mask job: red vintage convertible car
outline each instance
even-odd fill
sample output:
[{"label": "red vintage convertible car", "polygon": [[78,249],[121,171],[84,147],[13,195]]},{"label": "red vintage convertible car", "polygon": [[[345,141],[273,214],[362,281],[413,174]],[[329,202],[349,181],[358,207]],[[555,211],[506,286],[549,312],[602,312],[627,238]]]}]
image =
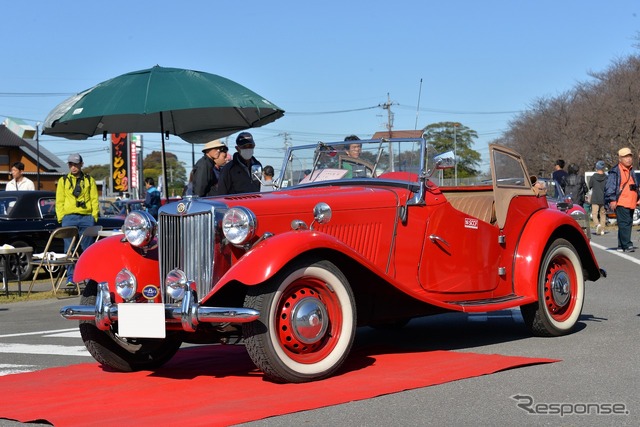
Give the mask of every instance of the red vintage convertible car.
[{"label": "red vintage convertible car", "polygon": [[429,178],[434,170],[443,167],[447,159],[439,158],[428,168],[425,141],[421,139],[363,140],[360,158],[347,157],[342,143],[310,145],[288,149],[275,191],[204,198],[189,197],[161,208],[157,222],[145,212],[133,212],[125,219],[124,236],[104,239],[91,246],[79,260],[74,275],[87,283],[80,305],[61,308],[62,317],[80,321],[80,332],[87,348],[98,362],[123,371],[157,368],[173,356],[182,343],[241,342],[265,377],[275,382],[304,382],[322,379],[336,373],[350,352],[357,326],[400,326],[411,318],[446,312],[485,312],[520,307],[526,325],[534,335],[557,336],[570,333],[579,320],[585,296],[585,280],[597,281],[604,273],[599,267],[584,233],[572,217],[549,207],[546,197],[533,188],[526,167],[518,154],[501,146],[490,146],[493,186],[439,188]]}]

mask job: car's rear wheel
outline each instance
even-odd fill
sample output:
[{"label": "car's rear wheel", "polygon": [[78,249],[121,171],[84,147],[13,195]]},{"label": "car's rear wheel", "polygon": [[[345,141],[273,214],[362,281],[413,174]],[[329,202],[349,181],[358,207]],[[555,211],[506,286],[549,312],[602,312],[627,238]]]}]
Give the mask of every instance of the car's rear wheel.
[{"label": "car's rear wheel", "polygon": [[581,313],[584,301],[584,280],[581,262],[576,250],[571,243],[563,239],[556,239],[547,250],[540,267],[538,282],[538,302],[520,307],[525,323],[536,336],[558,336],[568,334],[574,327],[578,320]]},{"label": "car's rear wheel", "polygon": [[[158,368],[171,359],[179,349],[181,342],[176,333],[168,332],[166,339],[132,339],[119,337],[113,328],[108,331],[103,331],[97,328],[94,321],[81,321],[79,326],[82,339],[89,353],[100,363],[117,370],[126,372]],[[80,301],[81,305],[95,305],[97,292],[97,285],[95,281],[88,281]]]},{"label": "car's rear wheel", "polygon": [[298,383],[318,380],[331,376],[342,364],[348,355],[354,339],[356,326],[356,312],[353,294],[346,278],[333,263],[326,261],[301,261],[288,266],[264,284],[251,287],[245,300],[245,306],[260,311],[260,319],[242,326],[247,350],[257,367],[262,370],[267,378],[276,382],[291,382]]}]

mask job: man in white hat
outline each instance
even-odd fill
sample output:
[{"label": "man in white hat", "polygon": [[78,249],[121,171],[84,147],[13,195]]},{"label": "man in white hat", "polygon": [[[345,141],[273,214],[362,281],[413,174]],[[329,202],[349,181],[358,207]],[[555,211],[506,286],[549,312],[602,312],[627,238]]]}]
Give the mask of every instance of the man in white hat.
[{"label": "man in white hat", "polygon": [[214,140],[205,144],[202,150],[204,155],[194,166],[192,173],[193,194],[201,197],[210,196],[218,195],[218,184],[221,168],[226,162],[226,157],[228,149],[225,143],[220,140]]},{"label": "man in white hat", "polygon": [[[92,177],[82,171],[83,161],[81,156],[76,153],[68,156],[69,173],[58,180],[56,191],[56,213],[58,221],[63,227],[74,226],[78,228],[79,235],[83,234],[87,227],[94,226],[98,219],[99,210],[98,193],[96,182]],[[75,286],[73,278],[74,266],[70,265],[67,270],[68,281],[67,286]],[[90,238],[84,238],[80,245],[84,251],[94,240]],[[64,248],[66,253],[72,239],[64,239]]]},{"label": "man in white hat", "polygon": [[620,252],[634,252],[635,250],[631,238],[633,215],[635,209],[639,202],[639,198],[638,183],[633,172],[633,156],[632,151],[626,147],[618,150],[619,163],[610,170],[605,188],[605,192],[604,196],[605,202],[609,204],[610,209],[615,211],[618,230],[618,246],[617,250]]}]

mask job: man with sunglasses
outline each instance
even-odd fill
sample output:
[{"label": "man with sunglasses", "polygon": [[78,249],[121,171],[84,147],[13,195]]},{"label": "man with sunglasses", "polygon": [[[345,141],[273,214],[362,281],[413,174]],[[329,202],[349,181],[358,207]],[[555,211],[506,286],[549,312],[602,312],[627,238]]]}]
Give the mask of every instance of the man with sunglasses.
[{"label": "man with sunglasses", "polygon": [[205,144],[202,150],[204,156],[194,165],[193,174],[193,194],[201,197],[210,196],[218,195],[218,183],[222,166],[226,163],[228,148],[225,143],[220,140],[214,140]]}]

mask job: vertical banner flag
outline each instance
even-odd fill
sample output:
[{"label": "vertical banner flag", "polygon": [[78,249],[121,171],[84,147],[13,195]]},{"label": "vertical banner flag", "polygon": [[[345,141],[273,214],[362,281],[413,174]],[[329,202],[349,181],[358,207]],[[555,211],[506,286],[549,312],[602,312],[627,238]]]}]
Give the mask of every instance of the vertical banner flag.
[{"label": "vertical banner flag", "polygon": [[138,148],[142,146],[142,135],[130,135],[130,175],[130,185],[132,189],[140,188],[140,180],[139,173],[140,171],[138,155],[140,148]]},{"label": "vertical banner flag", "polygon": [[127,174],[129,166],[128,157],[129,153],[128,140],[128,133],[118,133],[116,134],[111,134],[111,149],[112,159],[111,163],[112,169],[112,187],[114,192],[120,192],[124,193],[129,191],[129,180]]}]

